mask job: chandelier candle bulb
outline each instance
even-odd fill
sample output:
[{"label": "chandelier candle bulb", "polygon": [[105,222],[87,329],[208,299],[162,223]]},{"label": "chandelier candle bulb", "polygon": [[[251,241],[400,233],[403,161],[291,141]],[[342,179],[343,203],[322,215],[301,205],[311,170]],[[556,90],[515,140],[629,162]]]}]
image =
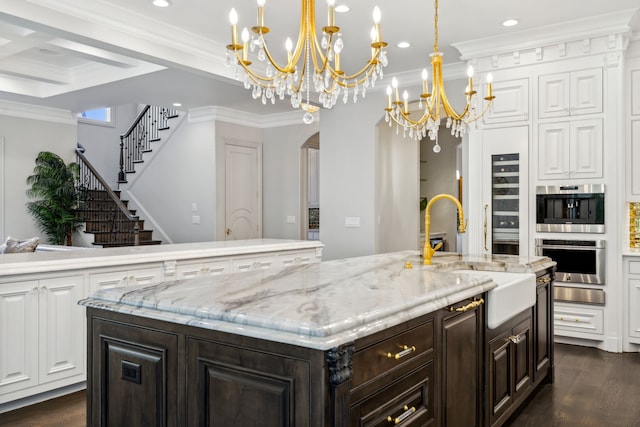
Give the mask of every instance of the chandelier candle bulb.
[{"label": "chandelier candle bulb", "polygon": [[291,64],[292,60],[292,55],[293,43],[291,39],[291,38],[288,37],[285,42],[285,48],[287,52],[287,60],[288,64]]},{"label": "chandelier candle bulb", "polygon": [[373,16],[374,26],[376,30],[376,38],[375,42],[378,43],[381,41],[381,32],[380,28],[381,16],[381,12],[378,6],[375,6],[373,10]]},{"label": "chandelier candle bulb", "polygon": [[428,97],[429,92],[428,85],[428,72],[426,68],[422,71],[423,92],[424,97]]},{"label": "chandelier candle bulb", "polygon": [[237,31],[238,16],[236,11],[235,8],[232,8],[229,15],[229,20],[232,27],[231,29],[232,33],[232,45],[234,46],[238,46]]},{"label": "chandelier candle bulb", "polygon": [[395,103],[398,104],[400,103],[398,88],[398,83],[397,78],[393,77],[392,80],[392,86],[395,92]]},{"label": "chandelier candle bulb", "polygon": [[246,27],[244,27],[241,34],[243,45],[242,59],[245,64],[248,62],[248,58],[249,42],[250,38],[249,31]]},{"label": "chandelier candle bulb", "polygon": [[387,86],[386,90],[387,98],[388,96],[388,101],[387,110],[389,110],[390,111],[392,107],[392,90],[391,86]]},{"label": "chandelier candle bulb", "polygon": [[405,114],[408,114],[408,100],[409,96],[407,91],[405,90],[403,93],[404,108]]},{"label": "chandelier candle bulb", "polygon": [[257,26],[260,27],[264,27],[264,9],[265,1],[267,0],[257,0],[258,7],[257,18]]},{"label": "chandelier candle bulb", "polygon": [[371,45],[371,56],[372,60],[375,60],[378,48],[374,47],[375,43],[376,43],[377,33],[375,25],[371,29],[370,33]]},{"label": "chandelier candle bulb", "polygon": [[335,26],[335,15],[334,10],[335,12],[334,4],[335,6],[335,0],[327,0],[328,8],[328,21],[327,27],[331,27]]},{"label": "chandelier candle bulb", "polygon": [[471,95],[475,93],[473,89],[473,67],[471,66],[469,66],[467,70],[468,82],[468,91],[469,95]]},{"label": "chandelier candle bulb", "polygon": [[490,73],[488,73],[486,78],[487,82],[487,88],[488,86],[487,93],[487,97],[484,99],[489,101],[492,100],[494,98],[492,92],[492,79],[493,81],[492,74]]}]

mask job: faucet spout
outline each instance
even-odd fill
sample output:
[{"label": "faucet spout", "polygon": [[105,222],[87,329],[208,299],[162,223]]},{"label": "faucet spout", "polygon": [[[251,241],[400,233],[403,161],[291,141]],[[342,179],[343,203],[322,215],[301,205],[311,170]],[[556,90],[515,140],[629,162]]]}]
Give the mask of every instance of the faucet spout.
[{"label": "faucet spout", "polygon": [[423,250],[423,265],[429,265],[433,264],[431,260],[436,251],[443,245],[440,243],[434,247],[431,246],[430,239],[430,211],[433,204],[439,200],[444,199],[448,199],[456,204],[458,212],[458,230],[462,235],[466,230],[467,224],[464,218],[464,214],[462,206],[458,199],[449,194],[438,194],[432,198],[427,205],[425,213],[425,242]]}]

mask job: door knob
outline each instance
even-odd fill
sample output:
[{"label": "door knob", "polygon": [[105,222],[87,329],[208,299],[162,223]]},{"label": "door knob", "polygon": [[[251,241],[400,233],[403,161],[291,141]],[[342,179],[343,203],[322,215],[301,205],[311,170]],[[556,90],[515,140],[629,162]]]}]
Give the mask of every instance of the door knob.
[{"label": "door knob", "polygon": [[232,233],[231,229],[227,228],[226,231],[226,235],[230,235]]}]

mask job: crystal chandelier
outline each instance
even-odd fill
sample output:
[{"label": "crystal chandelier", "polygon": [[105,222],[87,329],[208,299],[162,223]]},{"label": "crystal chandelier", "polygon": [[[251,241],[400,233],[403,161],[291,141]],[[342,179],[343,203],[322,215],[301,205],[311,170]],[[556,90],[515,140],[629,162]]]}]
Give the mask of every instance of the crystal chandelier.
[{"label": "crystal chandelier", "polygon": [[420,97],[418,109],[422,112],[422,116],[415,120],[410,117],[409,106],[409,94],[405,89],[401,101],[398,91],[398,82],[396,78],[392,78],[392,85],[387,87],[386,93],[388,98],[385,119],[391,127],[394,122],[403,130],[403,136],[408,136],[417,141],[429,135],[430,140],[435,141],[434,152],[440,152],[437,137],[442,118],[446,117],[446,127],[451,129],[451,134],[458,138],[466,132],[468,124],[474,122],[484,115],[492,104],[494,97],[492,93],[492,78],[490,72],[487,76],[487,96],[483,99],[487,101],[482,111],[478,114],[476,92],[473,86],[473,69],[470,65],[467,71],[468,83],[465,90],[466,102],[464,110],[460,113],[456,112],[449,103],[444,87],[442,72],[442,53],[438,51],[438,0],[435,0],[434,27],[435,36],[434,43],[434,52],[430,54],[431,59],[433,80],[431,91],[429,93],[428,74],[426,68],[422,72],[422,93]]},{"label": "crystal chandelier", "polygon": [[[288,60],[282,65],[275,60],[267,46],[265,35],[271,30],[264,23],[264,10],[265,0],[257,0],[258,5],[257,18],[257,26],[251,27],[251,32],[245,27],[241,33],[241,43],[238,42],[237,26],[238,16],[236,10],[232,9],[229,16],[232,29],[232,42],[227,47],[227,65],[236,64],[237,77],[243,80],[245,88],[250,89],[254,99],[260,99],[264,105],[271,101],[273,105],[278,97],[281,101],[288,95],[293,108],[301,108],[306,111],[302,121],[310,124],[313,120],[312,114],[320,108],[310,102],[310,90],[318,94],[318,103],[325,108],[333,108],[341,94],[345,104],[352,92],[353,102],[357,102],[358,96],[364,97],[368,88],[374,87],[376,80],[383,78],[382,67],[387,66],[386,49],[387,43],[382,41],[380,29],[381,16],[380,9],[376,6],[373,11],[373,26],[370,32],[371,44],[371,56],[364,67],[354,74],[347,74],[341,69],[340,58],[344,45],[340,27],[335,25],[334,6],[336,0],[327,0],[328,8],[327,25],[322,28],[322,39],[318,40],[315,18],[315,0],[302,0],[302,11],[298,38],[295,47],[291,38],[287,38],[285,45]],[[249,52],[256,51],[259,62],[264,64],[261,68],[264,72],[250,68]]]}]

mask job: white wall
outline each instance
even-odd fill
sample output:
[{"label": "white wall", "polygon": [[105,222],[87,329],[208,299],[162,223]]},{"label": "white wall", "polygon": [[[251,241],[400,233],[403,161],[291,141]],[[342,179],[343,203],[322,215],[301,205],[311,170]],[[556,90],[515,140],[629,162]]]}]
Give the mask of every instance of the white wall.
[{"label": "white wall", "polygon": [[[375,147],[377,139],[377,124],[383,116],[386,99],[384,92],[368,93],[367,99],[354,103],[336,105],[332,110],[320,110],[320,186],[321,216],[320,239],[326,246],[323,251],[323,260],[337,259],[374,253],[375,227],[375,196],[374,192],[375,176]],[[360,221],[360,228],[345,228],[345,217],[358,217]]]},{"label": "white wall", "polygon": [[[179,243],[215,240],[216,212],[215,198],[216,190],[216,158],[215,147],[216,135],[215,122],[211,119],[204,119],[186,124],[186,120],[180,122],[168,138],[154,146],[153,160],[144,168],[128,177],[129,183],[122,197],[130,200],[140,216],[146,219],[145,228],[154,230],[154,238],[159,239],[166,243]],[[200,217],[200,224],[192,224],[192,218],[195,214]],[[192,209],[195,202],[196,210]]]},{"label": "white wall", "polygon": [[4,172],[0,182],[3,186],[0,196],[4,193],[3,202],[0,206],[4,208],[0,214],[0,238],[3,242],[8,235],[18,238],[40,237],[40,243],[49,243],[44,235],[36,226],[26,208],[26,204],[29,200],[25,193],[29,187],[26,183],[26,178],[34,173],[35,159],[40,151],[50,151],[60,156],[68,163],[75,161],[75,153],[77,129],[76,121],[71,112],[2,102],[2,114],[0,114],[0,140],[4,140],[4,149],[0,151],[0,172]]},{"label": "white wall", "polygon": [[[318,131],[317,121],[310,125],[305,125],[300,120],[300,124],[276,128],[268,128],[263,130],[263,238],[274,238],[301,239],[300,233],[301,209],[300,197],[301,193],[300,185],[301,181],[301,147],[307,139]],[[287,216],[295,216],[295,223],[287,223]]]},{"label": "white wall", "polygon": [[414,141],[396,134],[396,126],[390,127],[383,120],[379,125],[378,141],[376,145],[375,174],[376,243],[375,252],[380,253],[410,249],[418,249],[419,235],[419,145]]}]

